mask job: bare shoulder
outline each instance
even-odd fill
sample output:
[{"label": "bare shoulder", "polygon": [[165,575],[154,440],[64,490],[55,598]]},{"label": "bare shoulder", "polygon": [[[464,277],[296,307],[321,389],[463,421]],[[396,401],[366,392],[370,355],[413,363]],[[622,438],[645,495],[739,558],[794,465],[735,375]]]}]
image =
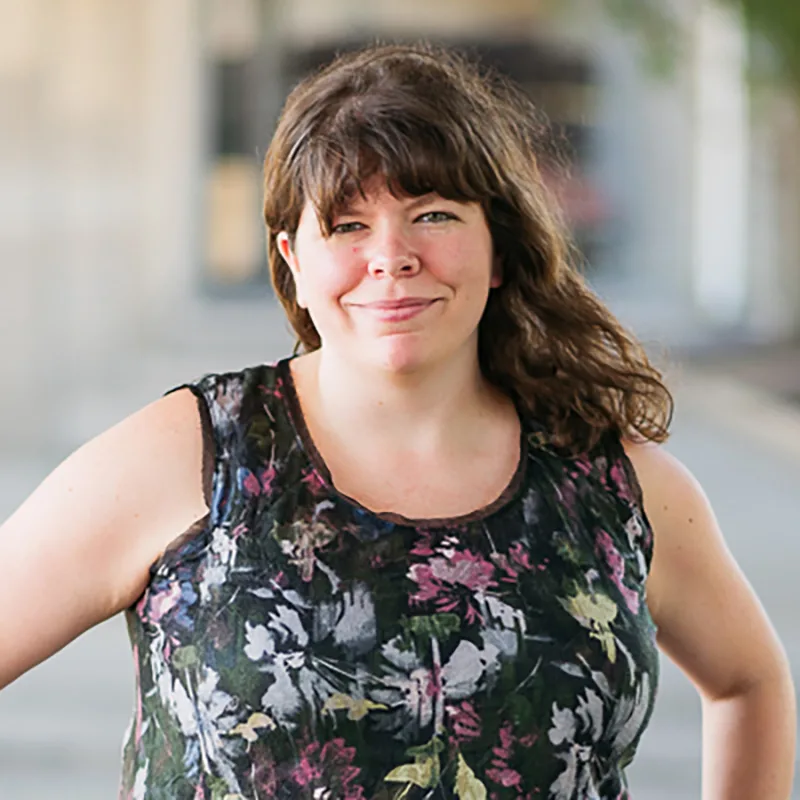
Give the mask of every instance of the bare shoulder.
[{"label": "bare shoulder", "polygon": [[[181,389],[149,404],[80,447],[51,472],[0,529],[0,559],[17,567],[0,586],[0,687],[57,650],[81,632],[132,604],[146,587],[150,566],[168,544],[207,512],[203,490],[203,434],[198,402],[191,389]],[[24,598],[37,598],[33,604]]]},{"label": "bare shoulder", "polygon": [[719,550],[725,547],[713,510],[704,489],[686,465],[658,443],[623,440],[623,446],[635,472],[642,491],[645,511],[653,529],[655,545],[648,590],[652,612],[657,610],[664,595],[669,593],[683,566],[683,558],[690,553],[696,554],[700,551]]},{"label": "bare shoulder", "polygon": [[641,486],[646,513],[653,529],[654,551],[647,587],[647,602],[658,629],[658,643],[684,670],[706,696],[725,697],[769,674],[784,669],[784,658],[768,618],[745,576],[729,550],[715,513],[703,488],[687,467],[660,445],[625,442],[624,446]]},{"label": "bare shoulder", "polygon": [[[625,438],[622,443],[626,454],[633,466],[644,494],[652,498],[657,497],[665,501],[668,508],[676,503],[695,502],[706,502],[705,494],[700,484],[688,468],[676,457],[659,444],[652,442],[636,442]],[[662,507],[661,511],[669,510]],[[658,508],[651,510],[658,512]]]}]

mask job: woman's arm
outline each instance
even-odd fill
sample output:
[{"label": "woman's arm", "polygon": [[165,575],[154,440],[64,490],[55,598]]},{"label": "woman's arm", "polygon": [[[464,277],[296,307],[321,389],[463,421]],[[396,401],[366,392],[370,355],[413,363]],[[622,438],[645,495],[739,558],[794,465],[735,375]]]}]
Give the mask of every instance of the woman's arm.
[{"label": "woman's arm", "polygon": [[159,399],[81,447],[52,472],[0,529],[0,689],[51,655],[87,629],[131,605],[146,587],[150,566],[169,542],[206,514],[202,475],[202,434],[197,402],[190,390],[182,390]]},{"label": "woman's arm", "polygon": [[787,659],[773,629],[760,604],[726,546],[708,500],[699,484],[680,462],[657,445],[625,443],[643,490],[646,512],[653,527],[655,545],[648,586],[648,606],[659,629],[658,644],[683,670],[701,693],[703,716],[703,800],[786,800],[791,794],[795,753],[796,719],[795,695]]}]

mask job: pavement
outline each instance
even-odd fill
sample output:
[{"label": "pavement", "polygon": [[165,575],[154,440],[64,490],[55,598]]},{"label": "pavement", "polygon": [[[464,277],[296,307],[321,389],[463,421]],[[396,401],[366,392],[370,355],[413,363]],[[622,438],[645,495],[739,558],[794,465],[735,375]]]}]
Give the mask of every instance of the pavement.
[{"label": "pavement", "polygon": [[[800,624],[797,620],[795,585],[800,556],[800,410],[786,386],[796,377],[800,397],[800,347],[779,356],[772,348],[773,374],[763,365],[768,354],[702,353],[683,358],[671,377],[678,405],[669,449],[688,466],[706,489],[732,552],[758,594],[787,651],[797,680],[800,675]],[[96,627],[0,692],[0,800],[106,800],[116,797],[120,746],[133,704],[133,675],[124,621],[119,616]],[[288,337],[274,312],[265,318],[258,306],[230,311],[217,330],[176,334],[176,341],[145,358],[134,357],[119,370],[128,380],[88,392],[85,385],[64,399],[63,424],[50,452],[26,457],[0,453],[0,521],[7,516],[70,449],[175,384],[211,369],[233,368],[274,358],[288,350]],[[662,677],[655,714],[628,775],[635,800],[687,800],[700,797],[700,709],[696,692],[675,666],[662,657]],[[236,336],[245,314],[252,317],[248,325],[263,325],[266,348]]]}]

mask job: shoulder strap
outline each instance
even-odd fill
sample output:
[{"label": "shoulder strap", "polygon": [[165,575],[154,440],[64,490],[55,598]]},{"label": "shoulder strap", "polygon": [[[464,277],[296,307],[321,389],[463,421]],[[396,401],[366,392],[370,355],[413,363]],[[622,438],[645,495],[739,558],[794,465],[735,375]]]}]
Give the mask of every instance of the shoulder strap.
[{"label": "shoulder strap", "polygon": [[230,501],[236,486],[236,473],[240,459],[246,408],[252,405],[254,394],[258,400],[261,367],[251,367],[237,372],[209,373],[194,381],[182,384],[167,391],[165,395],[186,388],[193,392],[197,400],[203,434],[203,473],[204,489],[211,516],[211,525],[219,525],[227,517],[230,506]]}]

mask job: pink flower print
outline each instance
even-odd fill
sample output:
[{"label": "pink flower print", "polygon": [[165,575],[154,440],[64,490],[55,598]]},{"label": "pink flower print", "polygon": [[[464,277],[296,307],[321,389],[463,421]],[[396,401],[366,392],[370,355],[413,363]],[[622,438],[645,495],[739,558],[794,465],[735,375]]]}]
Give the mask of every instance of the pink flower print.
[{"label": "pink flower print", "polygon": [[509,554],[511,562],[516,566],[524,570],[533,571],[537,568],[530,558],[530,553],[524,549],[522,543],[517,540],[509,549]]},{"label": "pink flower print", "polygon": [[[141,734],[143,717],[141,684],[137,677],[135,684],[136,698],[136,702],[134,742],[137,749],[141,740]],[[137,676],[140,674],[140,668],[138,646],[134,643],[133,650],[133,657],[135,672]]]},{"label": "pink flower print", "polygon": [[325,489],[325,483],[322,477],[316,469],[312,468],[305,472],[302,479],[302,483],[306,485],[314,495]]},{"label": "pink flower print", "polygon": [[244,467],[240,468],[239,473],[239,477],[242,488],[246,496],[253,497],[270,494],[272,490],[272,485],[276,475],[275,465],[271,464],[269,466],[257,474]]},{"label": "pink flower print", "polygon": [[630,483],[625,470],[621,463],[617,462],[612,465],[610,472],[611,479],[616,486],[618,491],[618,496],[629,504],[633,505],[635,501]]},{"label": "pink flower print", "polygon": [[625,568],[623,559],[613,542],[611,537],[606,531],[602,531],[597,535],[596,550],[602,553],[611,574],[611,579],[625,599],[626,605],[633,614],[638,614],[639,608],[639,596],[635,591],[624,585],[623,581]]},{"label": "pink flower print", "polygon": [[577,491],[574,481],[568,477],[563,483],[556,487],[561,503],[571,516],[575,515]]},{"label": "pink flower print", "polygon": [[272,394],[273,398],[280,399],[284,398],[283,380],[277,377],[274,388],[270,390],[265,387],[261,387],[265,394]]},{"label": "pink flower print", "polygon": [[496,783],[498,783],[504,787],[515,787],[519,792],[519,789],[522,778],[521,774],[515,770],[510,768],[499,769],[491,768],[486,770],[486,777]]},{"label": "pink flower print", "polygon": [[498,732],[501,745],[491,748],[497,759],[492,763],[497,763],[498,758],[502,762],[506,762],[511,758],[514,740],[509,723],[505,723],[503,727]]},{"label": "pink flower print", "polygon": [[255,743],[250,751],[252,764],[251,771],[253,789],[258,788],[260,793],[256,796],[273,797],[277,793],[278,783],[278,775],[271,752],[263,743]]},{"label": "pink flower print", "polygon": [[518,771],[509,766],[509,762],[512,757],[516,739],[512,732],[511,723],[506,722],[498,732],[500,743],[492,748],[493,757],[492,762],[492,767],[486,770],[486,777],[506,788],[514,787],[519,793],[522,776]]},{"label": "pink flower print", "polygon": [[[311,761],[308,754],[302,756],[300,762],[295,768],[292,773],[292,777],[299,786],[304,787],[320,779],[323,775],[321,767]],[[309,748],[319,749],[319,744],[315,743]]]},{"label": "pink flower print", "polygon": [[504,554],[493,552],[490,557],[497,569],[504,573],[500,576],[500,580],[507,583],[515,583],[518,579],[518,573],[510,564],[508,556]]},{"label": "pink flower print", "polygon": [[428,531],[421,531],[419,537],[410,550],[410,554],[420,556],[430,556],[434,555],[434,551],[432,547],[432,534]]},{"label": "pink flower print", "polygon": [[308,787],[316,797],[315,789],[322,789],[319,795],[339,798],[343,800],[365,800],[363,787],[354,783],[361,770],[352,764],[355,753],[355,747],[346,747],[344,738],[338,738],[327,742],[321,746],[319,742],[313,742],[304,748],[298,764],[291,774],[292,779],[301,787]]},{"label": "pink flower print", "polygon": [[248,531],[247,525],[245,523],[241,523],[235,527],[230,536],[235,541],[244,533]]},{"label": "pink flower print", "polygon": [[573,476],[574,477],[588,476],[592,474],[593,466],[589,459],[584,456],[579,458],[575,459],[574,464],[576,472]]},{"label": "pink flower print", "polygon": [[468,623],[473,623],[479,614],[470,602],[475,593],[482,593],[490,588],[498,585],[494,578],[494,566],[480,556],[467,551],[455,551],[449,558],[441,557],[432,558],[427,564],[415,564],[409,570],[408,577],[419,585],[419,590],[408,597],[412,605],[432,601],[440,613],[454,611],[464,602],[466,606],[466,619]]},{"label": "pink flower print", "polygon": [[450,738],[459,744],[478,738],[481,734],[482,727],[480,718],[471,703],[464,700],[460,705],[448,705],[445,709],[449,719],[451,732]]},{"label": "pink flower print", "polygon": [[373,553],[370,558],[370,567],[376,570],[382,568],[384,564],[383,556],[379,553]]},{"label": "pink flower print", "polygon": [[171,582],[166,590],[157,592],[150,596],[148,617],[151,622],[158,623],[164,615],[174,608],[181,596],[181,588],[178,582]]}]

